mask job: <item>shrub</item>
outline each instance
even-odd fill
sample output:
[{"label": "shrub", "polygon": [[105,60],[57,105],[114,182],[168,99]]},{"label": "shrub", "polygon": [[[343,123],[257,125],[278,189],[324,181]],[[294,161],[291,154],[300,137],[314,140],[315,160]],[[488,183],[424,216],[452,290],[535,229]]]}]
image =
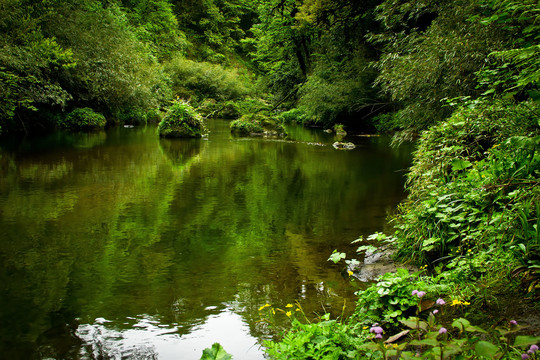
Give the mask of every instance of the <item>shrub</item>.
[{"label": "shrub", "polygon": [[146,116],[147,122],[153,124],[159,124],[162,119],[162,116],[159,110],[157,109],[152,109],[148,111],[147,110]]},{"label": "shrub", "polygon": [[246,75],[240,74],[237,70],[226,68],[220,65],[203,62],[198,62],[181,58],[176,58],[165,65],[165,70],[169,75],[172,82],[172,88],[176,95],[188,98],[192,98],[193,101],[201,101],[206,98],[211,98],[219,101],[223,101],[241,98],[248,95],[253,92],[252,88],[251,79]]},{"label": "shrub", "polygon": [[[459,108],[449,120],[431,129],[422,135],[409,176],[409,200],[401,206],[400,213],[394,220],[397,228],[398,257],[420,263],[436,262],[459,271],[462,276],[473,280],[490,271],[496,272],[506,263],[529,260],[540,237],[533,225],[538,224],[539,209],[534,206],[539,197],[540,141],[535,105],[531,103],[516,105],[498,103],[482,104]],[[487,251],[498,255],[485,257],[480,255]]]},{"label": "shrub", "polygon": [[282,118],[283,122],[287,124],[291,123],[295,123],[302,124],[308,121],[308,117],[305,111],[301,108],[294,108],[283,113],[279,116]]},{"label": "shrub", "polygon": [[231,133],[244,136],[254,134],[260,134],[281,136],[286,135],[286,130],[277,118],[261,114],[249,114],[241,116],[241,118],[231,122]]},{"label": "shrub", "polygon": [[141,109],[133,108],[135,109],[127,109],[119,112],[115,115],[117,119],[120,124],[143,125],[147,123],[147,116],[146,112]]},{"label": "shrub", "polygon": [[60,128],[72,130],[89,130],[103,128],[106,124],[106,120],[104,116],[100,113],[98,113],[90,108],[86,107],[84,108],[78,108],[69,113],[66,117],[59,119],[57,123]]},{"label": "shrub", "polygon": [[182,101],[175,101],[171,107],[168,110],[162,121],[159,123],[158,128],[159,135],[163,137],[175,137],[179,138],[192,137],[200,137],[206,133],[206,129],[202,117],[197,112],[189,103]]},{"label": "shrub", "polygon": [[244,115],[239,119],[232,121],[230,125],[232,134],[241,135],[260,134],[264,133],[264,129],[259,121],[248,115]]}]

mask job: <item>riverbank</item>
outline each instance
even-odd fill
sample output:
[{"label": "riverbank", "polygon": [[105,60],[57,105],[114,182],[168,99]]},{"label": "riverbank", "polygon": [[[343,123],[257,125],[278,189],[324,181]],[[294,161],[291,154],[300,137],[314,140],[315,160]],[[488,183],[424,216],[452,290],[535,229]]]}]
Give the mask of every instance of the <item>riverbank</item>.
[{"label": "riverbank", "polygon": [[[395,260],[416,265],[421,269],[412,273],[403,269],[382,275],[374,285],[357,292],[358,299],[355,312],[350,318],[334,320],[322,317],[319,324],[292,321],[292,328],[280,341],[267,343],[272,358],[284,359],[289,357],[323,359],[412,357],[419,351],[427,359],[459,355],[467,359],[484,357],[519,359],[540,341],[539,308],[540,182],[540,132],[538,120],[539,105],[531,101],[519,104],[500,101],[465,103],[456,110],[451,118],[421,134],[407,181],[408,198],[399,206],[398,213],[390,220],[396,231],[389,236],[378,232],[367,239],[395,248]],[[371,250],[370,246],[362,245],[358,251]],[[331,258],[336,261],[345,257],[335,254]],[[348,265],[357,263],[355,259],[348,259]],[[324,333],[331,328],[333,333]]]}]

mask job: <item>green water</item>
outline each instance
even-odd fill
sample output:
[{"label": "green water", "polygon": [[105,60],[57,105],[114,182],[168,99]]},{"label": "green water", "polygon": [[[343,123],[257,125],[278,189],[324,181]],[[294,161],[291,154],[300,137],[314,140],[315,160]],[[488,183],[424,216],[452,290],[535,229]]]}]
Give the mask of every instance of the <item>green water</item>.
[{"label": "green water", "polygon": [[[57,133],[44,138],[3,145],[0,155],[0,355],[10,359],[123,359],[199,359],[202,350],[218,340],[235,359],[263,359],[261,341],[275,334],[266,322],[260,322],[259,306],[268,303],[281,308],[298,300],[309,318],[328,311],[339,316],[345,300],[346,309],[352,309],[355,289],[341,270],[326,260],[334,249],[353,251],[350,242],[360,236],[384,229],[387,215],[403,197],[403,170],[410,164],[409,148],[391,149],[384,138],[349,137],[358,147],[350,152],[332,149],[334,137],[319,130],[290,128],[291,136],[285,140],[231,138],[226,121],[216,120],[208,122],[211,132],[206,140],[159,140],[154,128],[114,129],[102,133],[73,135]],[[275,317],[279,326],[287,323],[287,317],[279,312]]]}]

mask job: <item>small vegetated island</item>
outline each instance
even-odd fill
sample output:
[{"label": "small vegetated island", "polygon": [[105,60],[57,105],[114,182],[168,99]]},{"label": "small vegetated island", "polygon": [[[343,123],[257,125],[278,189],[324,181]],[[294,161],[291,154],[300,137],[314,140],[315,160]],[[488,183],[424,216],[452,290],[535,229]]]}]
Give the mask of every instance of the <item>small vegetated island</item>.
[{"label": "small vegetated island", "polygon": [[[365,252],[376,252],[381,243],[392,249],[394,261],[416,266],[418,271],[400,270],[383,275],[377,282],[359,292],[355,312],[350,318],[332,319],[303,313],[299,304],[290,304],[276,313],[291,319],[290,329],[280,339],[265,342],[268,355],[274,359],[450,359],[537,359],[540,328],[538,303],[540,290],[540,7],[536,0],[400,0],[355,1],[351,0],[220,0],[194,1],[138,0],[120,1],[4,1],[0,7],[0,136],[15,137],[57,129],[68,131],[93,131],[113,126],[153,124],[161,137],[202,137],[206,132],[204,121],[210,118],[230,119],[232,134],[244,136],[286,136],[284,124],[291,123],[344,130],[351,134],[391,133],[395,142],[415,141],[414,161],[407,175],[408,195],[392,217],[393,233],[361,234],[359,254],[342,254],[339,249],[329,257],[353,282]],[[203,358],[227,359],[226,351],[217,344],[204,352]],[[276,304],[260,304],[261,318],[276,311]]]},{"label": "small vegetated island", "polygon": [[202,117],[189,103],[181,101],[175,101],[168,109],[158,126],[158,132],[161,137],[174,138],[199,138],[206,134],[206,129]]}]

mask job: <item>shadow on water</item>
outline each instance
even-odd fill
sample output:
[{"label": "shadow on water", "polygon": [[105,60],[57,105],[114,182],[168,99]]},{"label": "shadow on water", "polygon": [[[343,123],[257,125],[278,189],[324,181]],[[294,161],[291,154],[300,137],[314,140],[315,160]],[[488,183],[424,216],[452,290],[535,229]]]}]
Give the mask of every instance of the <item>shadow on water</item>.
[{"label": "shadow on water", "polygon": [[259,307],[267,303],[280,308],[297,300],[311,319],[326,311],[337,317],[345,304],[348,312],[354,307],[354,285],[327,258],[334,249],[353,253],[352,240],[384,228],[387,216],[403,197],[403,169],[408,167],[410,148],[391,149],[384,138],[350,138],[358,146],[352,151],[338,151],[332,148],[333,137],[321,132],[294,128],[289,139],[240,139],[231,137],[228,122],[217,120],[208,123],[211,131],[208,139],[190,140],[159,139],[153,127],[128,129],[118,128],[90,135],[53,134],[47,139],[0,147],[0,229],[0,282],[3,286],[0,301],[0,352],[5,358],[64,358],[101,359],[125,357],[144,359],[199,359],[203,349],[218,341],[237,359],[263,359],[261,342],[289,323],[287,316],[276,316],[276,329],[261,321]]}]

